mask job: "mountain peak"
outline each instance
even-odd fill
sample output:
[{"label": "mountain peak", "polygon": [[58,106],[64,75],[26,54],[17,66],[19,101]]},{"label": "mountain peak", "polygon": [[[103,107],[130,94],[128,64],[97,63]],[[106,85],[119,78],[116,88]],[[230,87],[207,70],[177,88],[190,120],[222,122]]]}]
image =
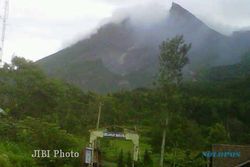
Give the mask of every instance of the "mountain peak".
[{"label": "mountain peak", "polygon": [[196,17],[187,10],[180,5],[174,2],[173,1],[172,6],[170,10],[170,12],[172,15],[181,16],[192,17]]},{"label": "mountain peak", "polygon": [[178,9],[178,8],[182,9],[184,8],[180,5],[174,2],[172,2],[172,8],[174,8]]}]

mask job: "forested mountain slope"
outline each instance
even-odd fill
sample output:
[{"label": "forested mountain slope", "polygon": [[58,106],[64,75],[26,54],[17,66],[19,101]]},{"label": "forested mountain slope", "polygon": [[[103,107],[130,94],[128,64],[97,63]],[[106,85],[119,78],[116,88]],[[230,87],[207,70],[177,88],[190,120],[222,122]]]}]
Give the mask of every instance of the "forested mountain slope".
[{"label": "forested mountain slope", "polygon": [[192,48],[189,54],[190,63],[185,70],[186,76],[191,72],[196,72],[204,68],[212,66],[232,64],[240,61],[240,56],[250,48],[250,36],[249,32],[237,32],[230,36],[226,36],[219,33],[209,27],[191,13],[177,4],[173,2],[171,9],[167,11],[165,17],[151,24],[136,23],[129,17],[118,22],[111,22],[102,26],[92,35],[88,38],[79,41],[75,44],[64,49],[54,54],[42,59],[37,62],[48,75],[63,79],[78,86],[84,90],[89,90],[101,92],[105,92],[114,91],[122,89],[130,89],[145,86],[152,86],[152,82],[158,68],[158,64],[159,44],[164,40],[179,35],[184,35],[184,39],[188,42],[192,43]]},{"label": "forested mountain slope", "polygon": [[[7,167],[23,166],[28,167],[55,166],[79,166],[80,158],[67,159],[63,158],[37,159],[31,158],[34,149],[57,149],[81,151],[87,144],[89,136],[89,129],[95,129],[99,103],[103,102],[100,127],[115,125],[130,128],[136,128],[140,136],[140,149],[143,155],[145,149],[149,150],[154,166],[158,167],[160,154],[160,146],[163,126],[166,116],[170,114],[167,132],[165,164],[170,165],[174,163],[179,166],[202,166],[206,161],[200,152],[209,150],[211,145],[215,143],[244,144],[250,144],[250,101],[250,80],[248,76],[221,81],[207,81],[187,82],[181,86],[173,96],[169,96],[165,91],[158,88],[147,89],[147,88],[136,89],[132,91],[121,91],[104,95],[100,95],[89,92],[84,92],[77,88],[62,81],[47,77],[35,64],[16,57],[12,66],[6,66],[0,70],[0,107],[7,113],[4,115],[0,113],[0,166]],[[125,143],[119,143],[111,142],[103,142],[103,158],[115,163],[122,147],[125,155],[129,149]]]}]

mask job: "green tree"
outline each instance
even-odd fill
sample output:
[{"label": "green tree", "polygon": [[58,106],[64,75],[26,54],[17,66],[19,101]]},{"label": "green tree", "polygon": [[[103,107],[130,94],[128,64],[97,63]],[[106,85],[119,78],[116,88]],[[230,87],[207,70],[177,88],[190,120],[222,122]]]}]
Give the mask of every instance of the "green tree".
[{"label": "green tree", "polygon": [[133,166],[132,163],[133,163],[132,160],[133,162],[132,157],[130,152],[128,152],[126,163],[126,166],[128,167],[132,167]]},{"label": "green tree", "polygon": [[191,44],[186,44],[184,40],[182,34],[181,36],[177,36],[171,39],[167,39],[165,42],[164,40],[160,46],[159,66],[160,65],[159,71],[158,82],[161,87],[164,87],[170,83],[173,83],[177,85],[181,82],[182,78],[182,70],[184,66],[188,63],[188,59],[187,54],[191,47]]},{"label": "green tree", "polygon": [[[186,44],[184,40],[182,34],[181,36],[177,36],[171,39],[167,39],[167,40],[162,42],[162,44],[158,47],[160,48],[159,65],[158,84],[164,91],[163,96],[161,90],[160,94],[167,101],[175,95],[176,91],[180,84],[182,80],[182,70],[184,66],[188,63],[188,59],[187,54],[191,47],[191,44]],[[163,125],[163,135],[162,139],[161,156],[160,165],[161,167],[164,165],[163,162],[164,150],[165,146],[166,128],[168,120],[171,118],[171,115],[167,115]]]},{"label": "green tree", "polygon": [[5,157],[4,154],[0,154],[0,166],[3,167],[11,167],[11,163],[10,163],[8,158],[5,154]]},{"label": "green tree", "polygon": [[153,167],[153,162],[147,149],[146,151],[145,149],[143,161],[144,167]]},{"label": "green tree", "polygon": [[123,150],[121,150],[120,154],[119,154],[117,163],[117,167],[125,167],[124,159],[123,154]]},{"label": "green tree", "polygon": [[249,51],[244,54],[243,55],[241,59],[241,64],[242,64],[249,67],[250,61],[250,51]]},{"label": "green tree", "polygon": [[209,133],[208,139],[211,145],[212,142],[213,144],[218,143],[227,143],[229,139],[228,136],[227,132],[225,128],[222,124],[218,123],[215,124],[215,125],[210,128]]}]

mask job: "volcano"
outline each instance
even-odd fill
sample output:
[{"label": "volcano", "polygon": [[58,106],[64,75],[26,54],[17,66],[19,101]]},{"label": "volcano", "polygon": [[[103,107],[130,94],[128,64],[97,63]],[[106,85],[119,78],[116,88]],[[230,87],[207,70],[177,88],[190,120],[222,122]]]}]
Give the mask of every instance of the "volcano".
[{"label": "volcano", "polygon": [[239,62],[241,54],[247,51],[250,46],[250,32],[237,32],[230,36],[226,36],[212,29],[199,19],[187,10],[174,2],[169,11],[166,11],[166,16],[158,21],[146,26],[142,24],[134,24],[129,16],[119,22],[110,22],[100,27],[96,33],[92,34],[89,38],[83,39],[72,45],[54,54],[42,59],[37,62],[48,75],[62,79],[74,84],[86,91],[95,91],[103,93],[111,92],[124,89],[132,89],[142,87],[150,87],[155,79],[158,68],[158,64],[159,46],[162,41],[173,37],[177,35],[183,35],[186,42],[192,44],[192,48],[188,55],[190,62],[184,69],[186,76],[191,71],[198,71],[213,66],[233,64]]}]

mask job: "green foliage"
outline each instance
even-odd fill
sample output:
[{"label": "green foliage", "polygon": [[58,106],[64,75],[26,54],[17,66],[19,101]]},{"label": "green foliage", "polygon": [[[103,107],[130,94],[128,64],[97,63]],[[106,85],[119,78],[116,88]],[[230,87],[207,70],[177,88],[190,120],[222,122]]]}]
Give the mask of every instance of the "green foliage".
[{"label": "green foliage", "polygon": [[[117,159],[119,154],[120,154],[120,150],[123,150],[123,152],[129,152],[133,149],[133,145],[131,141],[121,140],[106,138],[99,140],[100,146],[102,149],[102,155],[103,159],[107,160],[108,161],[114,161],[112,160]],[[127,159],[125,157],[124,161]],[[126,156],[125,154],[124,158],[125,156]]]},{"label": "green foliage", "polygon": [[74,133],[85,130],[87,133],[88,123],[93,121],[95,115],[91,115],[88,113],[93,111],[90,108],[96,107],[95,94],[85,94],[79,89],[73,86],[58,80],[46,77],[42,71],[32,62],[26,62],[22,59],[16,58],[13,61],[13,68],[0,71],[1,84],[0,89],[0,104],[6,111],[10,111],[11,116],[18,119],[22,119],[28,116],[46,119],[49,122],[53,122],[59,124],[62,128]]},{"label": "green foliage", "polygon": [[242,79],[243,78],[248,78],[250,73],[250,50],[242,55],[241,60],[239,63],[235,64],[226,65],[213,67],[209,69],[204,70],[197,75],[199,77],[195,77],[199,80],[206,80],[215,82],[215,81],[224,83],[227,82],[234,82]]},{"label": "green foliage", "polygon": [[177,148],[172,148],[172,149],[168,151],[165,155],[164,162],[165,160],[165,165],[170,166],[179,166],[188,167],[192,166],[193,167],[198,167],[206,165],[206,160],[201,157],[202,156],[197,155],[197,152],[192,152],[189,150],[185,150]]},{"label": "green foliage", "polygon": [[0,124],[0,130],[3,130],[5,132],[0,134],[1,138],[5,141],[12,141],[2,144],[0,140],[0,154],[7,155],[8,159],[3,161],[7,163],[7,160],[10,159],[9,163],[13,166],[22,167],[33,167],[37,163],[41,165],[51,165],[57,166],[61,164],[78,164],[79,162],[75,159],[46,159],[32,159],[31,156],[34,150],[40,149],[53,150],[61,149],[65,151],[72,151],[70,150],[78,151],[81,149],[83,141],[61,129],[57,125],[40,120],[36,118],[26,117],[28,118],[18,121],[11,119],[4,119]]},{"label": "green foliage", "polygon": [[3,156],[1,153],[0,158],[0,166],[3,167],[11,167],[11,165],[7,156],[3,154]]},{"label": "green foliage", "polygon": [[28,148],[28,147],[22,144],[17,144],[12,142],[0,141],[0,166],[3,167],[31,167],[36,166],[35,160],[31,158]]},{"label": "green foliage", "polygon": [[[140,160],[136,165],[141,167],[152,163],[149,158],[153,157],[154,162],[153,166],[158,166],[160,145],[162,137],[162,121],[168,113],[172,113],[167,129],[165,163],[170,164],[176,163],[180,166],[198,166],[204,162],[199,153],[205,150],[212,144],[218,143],[249,144],[250,138],[250,102],[250,78],[243,78],[232,81],[214,82],[192,82],[179,85],[179,91],[174,93],[170,96],[160,89],[149,89],[143,88],[130,91],[125,91],[104,95],[100,95],[90,92],[86,93],[73,86],[56,79],[49,78],[33,63],[23,59],[15,58],[12,64],[0,70],[0,108],[4,109],[9,114],[0,116],[0,167],[53,166],[79,166],[79,159],[65,159],[35,160],[29,157],[33,149],[59,149],[80,151],[87,144],[85,140],[88,136],[88,130],[95,128],[99,101],[103,102],[100,127],[112,125],[124,126],[129,129],[136,128],[140,136],[140,149],[142,153],[145,149],[152,150],[152,154],[145,153],[145,158],[142,154]],[[109,140],[109,142],[101,141],[103,156],[108,160],[107,164],[114,164],[117,159],[118,155],[122,166],[130,166],[130,155],[119,155],[119,148],[126,152],[130,152],[133,144],[122,141],[115,141]]]},{"label": "green foliage", "polygon": [[249,51],[244,54],[243,55],[241,60],[241,64],[245,65],[243,66],[248,66],[249,69],[250,61],[250,51]]},{"label": "green foliage", "polygon": [[149,150],[145,150],[143,160],[144,167],[153,167],[153,162],[148,151]]},{"label": "green foliage", "polygon": [[37,148],[43,149],[47,149],[52,150],[60,148],[64,150],[69,150],[73,148],[77,148],[78,141],[73,136],[69,134],[64,130],[60,129],[56,124],[45,122],[38,119],[34,119],[34,118],[29,117],[20,121],[18,124],[18,131],[17,136],[18,140],[28,143],[32,145]]},{"label": "green foliage", "polygon": [[128,152],[126,162],[126,167],[132,167],[133,165],[132,166],[133,162],[132,156],[130,152]]},{"label": "green foliage", "polygon": [[124,157],[123,152],[123,150],[121,150],[119,155],[118,158],[117,163],[117,167],[125,167]]},{"label": "green foliage", "polygon": [[173,83],[178,85],[181,82],[182,78],[182,71],[183,67],[187,64],[188,60],[187,54],[191,47],[191,44],[186,44],[183,38],[183,36],[177,36],[175,37],[162,42],[160,46],[160,53],[159,60],[160,64],[159,75],[158,81],[161,87],[165,87],[167,85],[165,84]]},{"label": "green foliage", "polygon": [[216,123],[216,124],[211,127],[210,127],[208,139],[209,141],[209,143],[226,143],[230,140],[229,139],[227,132],[225,128],[222,124],[218,123]]},{"label": "green foliage", "polygon": [[[204,143],[205,141],[203,136],[202,135],[202,129],[193,121],[191,121],[182,116],[178,114],[172,114],[171,118],[167,127],[166,134],[166,148],[170,148],[175,147],[186,149],[200,149],[204,147]],[[154,132],[151,134],[152,138],[151,142],[153,146],[154,151],[156,152],[160,150],[160,145],[162,137],[162,131],[160,126],[154,128]],[[158,129],[160,130],[155,130]]]}]

